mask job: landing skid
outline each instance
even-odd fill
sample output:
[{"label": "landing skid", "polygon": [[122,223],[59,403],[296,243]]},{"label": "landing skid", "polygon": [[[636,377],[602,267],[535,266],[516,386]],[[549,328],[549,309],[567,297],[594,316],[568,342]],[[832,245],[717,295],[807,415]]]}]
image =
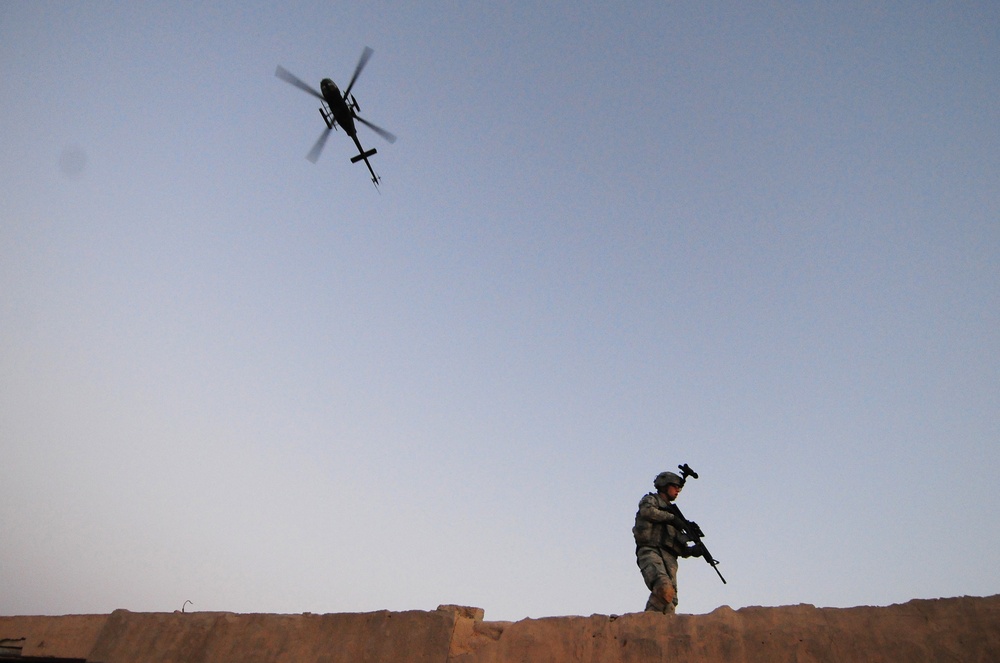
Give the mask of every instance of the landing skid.
[{"label": "landing skid", "polygon": [[332,112],[324,106],[319,108],[319,111],[324,121],[329,129],[336,129],[336,124]]}]

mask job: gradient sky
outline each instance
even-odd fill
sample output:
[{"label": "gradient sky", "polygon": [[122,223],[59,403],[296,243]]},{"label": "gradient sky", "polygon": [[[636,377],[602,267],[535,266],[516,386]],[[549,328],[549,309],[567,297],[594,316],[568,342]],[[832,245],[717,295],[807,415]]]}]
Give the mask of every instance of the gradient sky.
[{"label": "gradient sky", "polygon": [[[630,533],[636,506],[657,473],[687,462],[699,472],[678,503],[704,529],[727,586],[700,559],[681,561],[680,612],[703,613],[722,605],[883,605],[921,598],[998,594],[1000,430],[1000,3],[938,3],[406,3],[2,3],[0,13],[0,614],[44,614],[188,610],[311,613],[433,609],[443,602],[479,606],[490,620],[641,611],[646,599]],[[393,146],[360,127],[383,186],[375,190],[342,130],[332,134],[317,165],[304,158],[323,127],[316,100],[273,76],[279,63],[315,86],[326,76],[345,86],[366,44],[375,52],[354,89],[363,116],[400,136]]]}]

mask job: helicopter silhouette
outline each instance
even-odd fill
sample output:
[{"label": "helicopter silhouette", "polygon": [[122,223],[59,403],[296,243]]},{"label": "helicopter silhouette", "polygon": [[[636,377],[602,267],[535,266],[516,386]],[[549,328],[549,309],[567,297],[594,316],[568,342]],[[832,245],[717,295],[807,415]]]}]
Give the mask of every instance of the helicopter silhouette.
[{"label": "helicopter silhouette", "polygon": [[306,158],[315,164],[323,149],[331,131],[339,124],[356,145],[359,153],[350,159],[353,164],[363,160],[371,174],[373,184],[377,187],[381,179],[372,168],[369,158],[378,151],[374,148],[366,151],[358,138],[355,120],[367,126],[391,144],[397,139],[395,135],[359,116],[359,106],[351,91],[359,75],[373,53],[371,48],[365,47],[350,81],[343,93],[329,77],[322,80],[318,91],[278,64],[275,74],[280,79],[321,100],[322,104],[319,110],[327,127],[319,137]]}]

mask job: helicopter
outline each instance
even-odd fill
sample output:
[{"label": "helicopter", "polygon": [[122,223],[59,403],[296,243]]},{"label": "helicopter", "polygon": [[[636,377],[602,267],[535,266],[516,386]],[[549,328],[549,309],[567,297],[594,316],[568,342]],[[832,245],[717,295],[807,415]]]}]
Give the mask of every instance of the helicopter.
[{"label": "helicopter", "polygon": [[351,158],[352,164],[363,160],[371,174],[373,183],[377,188],[381,179],[374,171],[368,159],[378,151],[373,148],[366,151],[357,136],[356,121],[367,126],[391,144],[397,139],[395,135],[359,116],[360,107],[351,91],[359,75],[373,53],[373,49],[366,46],[349,83],[343,93],[331,79],[325,78],[320,82],[320,92],[278,64],[275,73],[276,77],[321,100],[320,113],[327,127],[321,134],[306,157],[309,161],[316,163],[324,147],[330,132],[339,124],[356,145],[359,153]]}]

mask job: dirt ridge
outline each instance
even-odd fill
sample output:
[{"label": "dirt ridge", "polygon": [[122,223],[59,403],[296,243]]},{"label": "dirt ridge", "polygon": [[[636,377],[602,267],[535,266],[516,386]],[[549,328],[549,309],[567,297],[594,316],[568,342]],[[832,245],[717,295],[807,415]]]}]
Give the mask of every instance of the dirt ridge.
[{"label": "dirt ridge", "polygon": [[142,613],[118,610],[108,615],[0,616],[0,659],[54,663],[221,663],[236,662],[397,663],[413,661],[441,663],[586,662],[631,663],[665,661],[750,663],[842,661],[915,662],[929,661],[1000,662],[1000,595],[918,600],[884,607],[820,608],[810,605],[732,609],[725,605],[705,615],[664,615],[651,613],[549,617],[508,622],[486,621],[481,608],[444,605],[433,611],[314,614],[248,614],[213,612]]}]

